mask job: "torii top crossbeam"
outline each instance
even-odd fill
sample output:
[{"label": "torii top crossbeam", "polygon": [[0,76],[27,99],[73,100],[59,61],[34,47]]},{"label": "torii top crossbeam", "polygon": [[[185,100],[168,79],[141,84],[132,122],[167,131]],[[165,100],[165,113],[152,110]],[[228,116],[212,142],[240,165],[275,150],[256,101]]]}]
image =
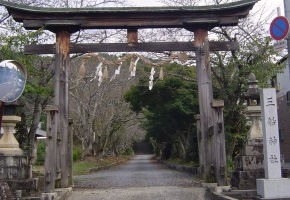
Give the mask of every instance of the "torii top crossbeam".
[{"label": "torii top crossbeam", "polygon": [[49,8],[26,6],[5,1],[0,0],[0,5],[4,6],[17,22],[22,22],[24,27],[29,30],[35,30],[43,27],[54,32],[61,30],[73,32],[82,29],[124,29],[159,28],[185,28],[191,30],[201,28],[209,30],[215,27],[222,26],[233,26],[238,24],[238,20],[245,17],[256,2],[258,0],[244,0],[232,3],[209,6],[173,7],[125,7],[79,8]]}]

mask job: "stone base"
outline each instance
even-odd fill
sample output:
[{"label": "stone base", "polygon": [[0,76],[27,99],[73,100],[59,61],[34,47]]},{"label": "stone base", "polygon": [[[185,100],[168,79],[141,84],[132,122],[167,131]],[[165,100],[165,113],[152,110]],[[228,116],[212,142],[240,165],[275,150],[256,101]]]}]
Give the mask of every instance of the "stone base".
[{"label": "stone base", "polygon": [[55,200],[57,196],[57,193],[42,193],[42,199],[45,200]]},{"label": "stone base", "polygon": [[28,165],[27,164],[27,160],[26,156],[13,156],[0,154],[0,180],[6,180],[4,181],[11,180],[15,180],[19,179],[20,180],[29,178],[30,173],[30,169]]},{"label": "stone base", "polygon": [[256,189],[256,179],[260,179],[265,177],[264,174],[264,170],[262,169],[258,169],[256,170],[238,171],[233,172],[232,174],[231,183],[232,187],[233,187],[240,190],[249,190]]},{"label": "stone base", "polygon": [[72,187],[68,187],[70,188],[61,188],[55,189],[55,191],[57,194],[57,199],[66,200],[71,200],[72,198]]},{"label": "stone base", "polygon": [[231,183],[232,187],[236,188],[240,190],[249,190],[256,189],[256,179],[264,178],[264,171],[263,158],[264,160],[263,151],[263,139],[261,138],[257,138],[253,139],[248,139],[246,143],[242,149],[241,150],[241,155],[236,158],[235,161],[235,170],[232,174]]},{"label": "stone base", "polygon": [[256,197],[252,200],[290,200],[290,198],[279,198],[271,199],[267,199],[259,197]]},{"label": "stone base", "polygon": [[263,140],[261,139],[248,139],[245,145],[241,151],[241,155],[236,158],[235,163],[236,169],[240,171],[255,170],[260,169],[264,169],[263,160],[264,160],[263,153]]},{"label": "stone base", "polygon": [[266,199],[277,199],[290,198],[290,179],[282,178],[280,179],[257,179],[257,194],[263,198]]},{"label": "stone base", "polygon": [[34,178],[34,179],[15,180],[8,180],[6,181],[11,189],[14,191],[18,190],[31,191],[37,191],[38,189],[38,178]]},{"label": "stone base", "polygon": [[3,156],[23,156],[24,154],[22,150],[23,149],[17,148],[0,148],[0,155]]}]

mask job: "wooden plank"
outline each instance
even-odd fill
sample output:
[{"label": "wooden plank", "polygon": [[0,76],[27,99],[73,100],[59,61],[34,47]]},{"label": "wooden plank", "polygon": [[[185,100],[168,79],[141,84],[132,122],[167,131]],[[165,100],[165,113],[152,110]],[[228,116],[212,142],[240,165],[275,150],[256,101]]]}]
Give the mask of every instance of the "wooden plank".
[{"label": "wooden plank", "polygon": [[224,101],[222,100],[216,101],[218,100],[213,100],[212,105],[213,109],[214,108],[224,107]]},{"label": "wooden plank", "polygon": [[[133,46],[128,45],[127,43],[111,43],[89,44],[70,44],[70,53],[80,53],[103,52],[152,52],[175,51],[196,51],[197,47],[191,42],[155,42],[153,43],[137,43]],[[24,53],[27,54],[54,54],[56,50],[54,44],[45,44],[41,45],[31,45],[25,46]],[[209,44],[210,51],[223,51],[238,50],[238,42],[224,42],[210,41]]]},{"label": "wooden plank", "polygon": [[50,109],[53,107],[48,107],[48,109],[46,109],[47,113],[47,134],[46,145],[45,164],[44,189],[45,193],[50,193],[54,192],[55,187],[56,169],[56,149],[57,125],[57,115],[58,109]]},{"label": "wooden plank", "polygon": [[46,113],[47,112],[52,111],[59,111],[59,106],[53,105],[47,105],[45,108]]},{"label": "wooden plank", "polygon": [[[136,17],[132,18],[132,16],[121,16],[124,18],[114,19],[109,17],[90,19],[91,18],[62,19],[27,19],[23,21],[23,25],[25,29],[30,30],[36,30],[42,27],[53,32],[62,28],[62,30],[74,32],[84,29],[117,29],[136,28],[140,29],[153,28],[183,28],[190,29],[194,31],[203,23],[207,26],[202,26],[208,30],[210,30],[215,27],[226,26],[234,26],[238,24],[239,17],[233,16],[224,16],[220,17],[216,15],[208,16],[203,16],[201,17],[195,14],[188,17],[188,18],[193,20],[187,21],[186,16],[182,16],[174,17],[167,14],[164,18],[160,18],[144,16]],[[196,20],[196,18],[202,18],[202,20]]]}]

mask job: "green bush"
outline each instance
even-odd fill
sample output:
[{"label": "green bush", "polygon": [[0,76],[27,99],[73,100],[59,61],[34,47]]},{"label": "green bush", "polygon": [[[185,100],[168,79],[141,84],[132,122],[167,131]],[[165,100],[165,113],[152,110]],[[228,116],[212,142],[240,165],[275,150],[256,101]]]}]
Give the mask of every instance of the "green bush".
[{"label": "green bush", "polygon": [[81,160],[81,157],[82,151],[80,146],[73,146],[73,160],[74,162],[77,161]]},{"label": "green bush", "polygon": [[227,156],[226,162],[227,168],[227,174],[230,178],[232,172],[235,167],[235,162],[234,162],[232,157],[231,156]]},{"label": "green bush", "polygon": [[127,148],[123,153],[122,151],[122,155],[134,155],[134,151],[132,147]]},{"label": "green bush", "polygon": [[34,164],[39,165],[44,165],[45,159],[45,150],[46,146],[45,141],[39,141],[37,144],[37,156],[36,163]]}]

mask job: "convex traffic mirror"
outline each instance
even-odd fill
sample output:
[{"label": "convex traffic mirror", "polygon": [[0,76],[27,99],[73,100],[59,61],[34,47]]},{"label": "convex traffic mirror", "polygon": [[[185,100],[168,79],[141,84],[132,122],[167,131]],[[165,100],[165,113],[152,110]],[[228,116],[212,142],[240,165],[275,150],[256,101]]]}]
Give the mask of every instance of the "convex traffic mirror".
[{"label": "convex traffic mirror", "polygon": [[17,100],[21,95],[25,87],[27,76],[27,72],[25,68],[19,63],[15,61],[11,60],[5,60],[0,63],[0,101],[5,102],[12,102]]}]

